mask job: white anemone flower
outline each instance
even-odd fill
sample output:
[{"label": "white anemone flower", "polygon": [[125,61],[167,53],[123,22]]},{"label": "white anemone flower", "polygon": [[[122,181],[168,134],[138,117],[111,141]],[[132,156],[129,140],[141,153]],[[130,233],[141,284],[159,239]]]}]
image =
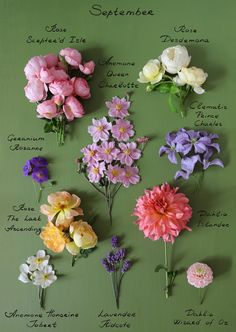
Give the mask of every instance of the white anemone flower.
[{"label": "white anemone flower", "polygon": [[19,270],[20,268],[20,272],[21,272],[19,276],[18,275],[18,280],[24,283],[27,283],[32,281],[29,277],[31,273],[30,269],[29,271],[29,266],[26,264],[21,264]]},{"label": "white anemone flower", "polygon": [[53,269],[51,265],[46,265],[40,270],[35,271],[33,274],[34,278],[33,283],[34,285],[39,286],[44,289],[51,285],[51,284],[57,280],[57,275],[56,277],[55,272]]},{"label": "white anemone flower", "polygon": [[45,254],[47,253],[43,250],[38,250],[35,256],[32,256],[28,257],[27,262],[29,265],[29,270],[31,271],[35,271],[41,269],[47,265],[48,265],[49,260],[50,256]]}]

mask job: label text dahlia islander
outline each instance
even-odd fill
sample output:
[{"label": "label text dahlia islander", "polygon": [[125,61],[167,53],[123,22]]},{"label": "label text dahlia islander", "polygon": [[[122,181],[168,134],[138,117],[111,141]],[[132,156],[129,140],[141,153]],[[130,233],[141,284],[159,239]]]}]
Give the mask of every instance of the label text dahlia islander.
[{"label": "label text dahlia islander", "polygon": [[178,188],[172,188],[168,183],[157,186],[150,190],[146,190],[143,196],[139,197],[134,210],[133,215],[138,217],[136,223],[140,230],[144,232],[144,236],[155,241],[162,238],[165,245],[165,265],[158,265],[156,269],[157,273],[160,269],[164,269],[166,273],[166,285],[165,289],[166,299],[169,295],[169,292],[173,283],[177,271],[169,271],[168,263],[167,242],[174,242],[179,235],[181,231],[185,229],[189,231],[191,230],[187,225],[192,216],[192,209],[189,204],[189,199],[182,193],[178,192]]},{"label": "label text dahlia islander", "polygon": [[94,72],[95,65],[93,61],[86,62],[82,62],[82,57],[80,52],[72,48],[65,48],[60,51],[59,55],[49,54],[45,56],[36,56],[30,59],[26,65],[24,70],[28,83],[24,88],[26,96],[30,102],[37,103],[37,117],[46,121],[44,128],[45,133],[52,132],[57,133],[57,140],[59,145],[64,144],[64,138],[67,125],[76,118],[81,118],[84,114],[84,108],[81,101],[91,98],[90,89],[87,81]]}]

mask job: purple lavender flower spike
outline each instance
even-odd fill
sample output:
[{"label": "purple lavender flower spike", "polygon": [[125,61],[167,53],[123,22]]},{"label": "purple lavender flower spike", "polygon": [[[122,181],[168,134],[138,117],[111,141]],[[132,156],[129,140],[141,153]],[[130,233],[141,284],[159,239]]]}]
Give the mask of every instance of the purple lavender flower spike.
[{"label": "purple lavender flower spike", "polygon": [[47,168],[35,167],[33,170],[32,177],[36,182],[41,183],[48,181],[49,179],[48,169]]},{"label": "purple lavender flower spike", "polygon": [[118,248],[120,243],[120,240],[118,236],[113,236],[111,240],[112,246],[114,248]]},{"label": "purple lavender flower spike", "polygon": [[106,258],[105,258],[101,260],[101,262],[104,267],[108,273],[114,272],[115,269],[113,265],[109,264],[109,263]]},{"label": "purple lavender flower spike", "polygon": [[30,161],[31,160],[27,160],[23,168],[23,175],[26,176],[30,175],[32,171],[32,167]]},{"label": "purple lavender flower spike", "polygon": [[35,157],[31,159],[30,162],[31,162],[33,166],[38,167],[46,167],[48,164],[48,162],[46,158],[40,157]]},{"label": "purple lavender flower spike", "polygon": [[132,264],[131,261],[127,260],[126,259],[123,263],[123,265],[121,271],[123,273],[127,272],[130,268]]}]

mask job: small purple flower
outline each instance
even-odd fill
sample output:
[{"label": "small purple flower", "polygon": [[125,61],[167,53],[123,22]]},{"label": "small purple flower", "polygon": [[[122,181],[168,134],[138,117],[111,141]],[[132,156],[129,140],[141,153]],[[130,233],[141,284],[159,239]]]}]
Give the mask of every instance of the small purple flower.
[{"label": "small purple flower", "polygon": [[125,99],[127,98],[120,98],[116,96],[114,97],[113,97],[111,102],[109,101],[105,103],[106,105],[109,110],[108,112],[109,116],[117,118],[123,118],[129,115],[128,110],[130,106],[130,102]]},{"label": "small purple flower", "polygon": [[166,145],[161,147],[159,151],[159,155],[162,156],[164,153],[167,154],[168,158],[171,163],[176,164],[178,163],[176,156],[176,144],[175,140],[176,138],[176,134],[174,133],[168,133],[166,136]]},{"label": "small purple flower", "polygon": [[116,183],[121,182],[122,178],[123,180],[124,173],[124,169],[119,166],[112,166],[111,164],[107,166],[109,167],[108,168],[106,172],[106,175],[109,181],[115,184]]},{"label": "small purple flower", "polygon": [[46,167],[48,164],[48,162],[46,158],[40,157],[35,157],[30,160],[30,161],[33,166],[38,167]]},{"label": "small purple flower", "polygon": [[116,251],[115,256],[118,262],[119,261],[120,261],[124,259],[126,255],[126,249],[124,248],[120,248]]},{"label": "small purple flower", "polygon": [[38,167],[34,167],[32,174],[32,176],[33,180],[39,183],[42,183],[48,181],[49,179],[48,169],[46,168]]},{"label": "small purple flower", "polygon": [[88,177],[90,182],[94,183],[98,183],[103,176],[106,169],[105,167],[105,163],[103,162],[96,162],[88,166]]},{"label": "small purple flower", "polygon": [[123,265],[121,271],[123,273],[127,272],[131,267],[132,264],[131,261],[127,260],[126,259],[123,263]]},{"label": "small purple flower", "polygon": [[112,124],[111,123],[107,121],[106,117],[104,117],[102,118],[97,120],[95,119],[92,120],[93,125],[88,127],[88,131],[89,133],[92,137],[94,142],[96,143],[101,140],[101,141],[105,141],[109,139],[109,131],[111,130],[112,126]]},{"label": "small purple flower", "polygon": [[120,240],[118,236],[113,236],[111,240],[112,246],[114,248],[118,248],[120,243]]},{"label": "small purple flower", "polygon": [[203,169],[206,170],[209,166],[216,165],[221,167],[224,168],[224,164],[223,163],[220,159],[217,158],[211,161],[207,160],[204,159],[202,163],[203,165]]},{"label": "small purple flower", "polygon": [[87,146],[82,149],[81,150],[81,151],[84,155],[83,159],[82,159],[84,163],[91,164],[98,161],[99,160],[98,153],[98,148],[97,144],[94,143]]},{"label": "small purple flower", "polygon": [[138,148],[137,150],[137,144],[134,142],[130,142],[132,143],[120,143],[119,146],[121,150],[121,151],[118,156],[118,161],[119,159],[121,163],[127,165],[127,166],[131,166],[133,164],[134,160],[138,160],[141,156],[141,152]]},{"label": "small purple flower", "polygon": [[124,172],[122,176],[121,175],[121,180],[120,180],[124,187],[127,188],[132,184],[132,185],[136,184],[140,182],[139,170],[138,167],[134,166],[127,166],[123,168]]},{"label": "small purple flower", "polygon": [[108,273],[114,272],[115,270],[114,266],[110,264],[109,263],[107,259],[105,258],[101,260],[101,262],[104,267]]},{"label": "small purple flower", "polygon": [[104,160],[107,163],[111,163],[112,161],[117,159],[118,153],[121,151],[115,147],[115,142],[110,142],[104,141],[98,148],[99,158],[100,160]]},{"label": "small purple flower", "polygon": [[115,124],[115,125],[112,126],[111,131],[114,137],[115,138],[119,141],[128,141],[130,137],[132,137],[134,134],[133,126],[130,122],[130,121],[122,119],[118,119]]},{"label": "small purple flower", "polygon": [[32,167],[30,161],[31,160],[27,160],[23,168],[23,175],[26,176],[30,175],[32,171]]}]

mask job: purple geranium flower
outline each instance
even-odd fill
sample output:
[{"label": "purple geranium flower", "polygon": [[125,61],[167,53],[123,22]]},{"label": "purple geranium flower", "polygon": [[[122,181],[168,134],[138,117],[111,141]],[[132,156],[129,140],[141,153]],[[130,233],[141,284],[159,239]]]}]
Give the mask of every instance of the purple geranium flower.
[{"label": "purple geranium flower", "polygon": [[113,97],[111,102],[109,101],[105,103],[107,107],[109,110],[108,112],[109,116],[117,118],[123,118],[129,115],[128,110],[130,106],[130,102],[125,99],[127,98],[120,98],[116,96],[114,97]]},{"label": "purple geranium flower", "polygon": [[34,167],[32,174],[32,176],[33,180],[39,183],[42,183],[48,181],[49,177],[48,170],[45,166],[45,168],[39,167]]},{"label": "purple geranium flower", "polygon": [[48,162],[46,158],[40,157],[35,157],[30,160],[30,161],[33,166],[38,167],[46,167],[48,164]]},{"label": "purple geranium flower", "polygon": [[32,171],[32,167],[30,161],[31,160],[27,160],[23,168],[23,175],[26,176],[30,175]]}]

